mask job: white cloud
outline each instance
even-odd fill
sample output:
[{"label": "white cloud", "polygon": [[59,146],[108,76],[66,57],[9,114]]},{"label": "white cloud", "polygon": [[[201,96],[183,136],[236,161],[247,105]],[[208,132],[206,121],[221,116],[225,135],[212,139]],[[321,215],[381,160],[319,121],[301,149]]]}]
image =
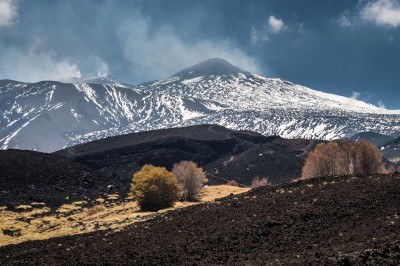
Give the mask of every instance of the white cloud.
[{"label": "white cloud", "polygon": [[372,23],[378,26],[382,26],[391,27],[395,28],[400,26],[400,0],[359,0],[359,2],[356,9],[352,11],[346,10],[340,14],[337,20],[340,26],[345,27],[351,27],[368,23]]},{"label": "white cloud", "polygon": [[74,77],[80,78],[81,74],[77,64],[74,63],[67,59],[57,59],[55,53],[50,51],[45,52],[40,50],[40,41],[36,41],[26,52],[22,49],[0,47],[3,53],[0,56],[0,75],[10,79],[29,82],[35,82],[43,80],[54,80],[58,81]]},{"label": "white cloud", "polygon": [[361,93],[360,92],[352,91],[352,96],[350,97],[351,99],[360,100]]},{"label": "white cloud", "polygon": [[99,76],[103,76],[108,75],[109,71],[109,67],[107,63],[106,63],[99,57],[94,57],[93,62],[94,60],[93,65],[96,66],[97,66],[97,73],[95,73]]},{"label": "white cloud", "polygon": [[15,0],[0,0],[0,27],[4,26],[8,26],[12,25],[18,16],[17,9],[17,5]]},{"label": "white cloud", "polygon": [[378,107],[381,108],[386,109],[386,107],[383,101],[381,100],[379,100],[378,103]]},{"label": "white cloud", "polygon": [[[261,27],[262,28],[258,30],[256,27],[252,27],[251,31],[250,32],[250,40],[253,46],[261,42],[269,41],[270,40],[269,35],[272,34],[277,34],[287,29],[289,29],[288,28],[283,21],[283,20],[279,19],[272,15],[268,17],[268,19],[267,23]],[[303,30],[303,26],[301,24],[300,26],[300,30]]]},{"label": "white cloud", "polygon": [[284,24],[283,20],[279,19],[272,15],[268,17],[268,26],[269,30],[273,33],[278,33],[286,29],[288,27]]},{"label": "white cloud", "polygon": [[344,11],[346,12],[341,13],[339,16],[338,20],[337,20],[340,26],[344,27],[348,27],[352,26],[353,23],[350,15],[348,11]]},{"label": "white cloud", "polygon": [[258,67],[254,58],[248,56],[242,51],[234,46],[230,40],[216,40],[190,41],[183,38],[173,27],[166,25],[155,29],[151,20],[137,11],[131,18],[123,23],[118,30],[119,41],[121,45],[125,58],[131,65],[132,74],[137,78],[144,80],[158,79],[167,77],[184,68],[190,66],[206,59],[217,57],[224,59],[244,70],[258,72]]},{"label": "white cloud", "polygon": [[400,26],[400,1],[396,0],[378,0],[376,1],[372,1],[367,3],[360,11],[360,16],[362,20],[374,23],[380,26],[387,26],[396,27]]},{"label": "white cloud", "polygon": [[268,41],[269,39],[267,32],[260,30],[262,31],[258,31],[255,27],[252,27],[250,34],[250,39],[252,44],[254,45],[260,42],[261,41]]}]

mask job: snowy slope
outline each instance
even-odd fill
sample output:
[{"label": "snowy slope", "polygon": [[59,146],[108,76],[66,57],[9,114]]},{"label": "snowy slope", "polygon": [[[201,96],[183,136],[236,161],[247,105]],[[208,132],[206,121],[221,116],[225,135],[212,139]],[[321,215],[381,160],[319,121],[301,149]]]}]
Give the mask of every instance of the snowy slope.
[{"label": "snowy slope", "polygon": [[135,87],[129,84],[125,83],[124,83],[120,81],[114,77],[113,76],[101,73],[97,73],[99,74],[96,76],[85,79],[81,82],[78,83],[82,83],[97,84],[103,85],[107,85],[125,88]]},{"label": "snowy slope", "polygon": [[250,129],[266,135],[274,134],[292,138],[302,137],[307,138],[330,139],[345,137],[361,131],[372,131],[384,134],[392,134],[400,131],[400,110],[387,110],[353,99],[317,91],[282,80],[267,78],[238,69],[222,59],[212,59],[183,70],[166,79],[147,83],[130,88],[119,87],[114,85],[76,84],[46,81],[32,84],[6,80],[0,81],[0,148],[11,148],[32,149],[49,152],[80,143],[109,136],[145,130],[200,124],[217,124],[234,129]]}]

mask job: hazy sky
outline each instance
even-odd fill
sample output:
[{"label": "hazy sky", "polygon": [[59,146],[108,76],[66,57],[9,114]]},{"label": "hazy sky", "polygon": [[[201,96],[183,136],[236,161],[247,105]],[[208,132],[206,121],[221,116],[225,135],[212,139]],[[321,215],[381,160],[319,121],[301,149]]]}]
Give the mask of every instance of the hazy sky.
[{"label": "hazy sky", "polygon": [[111,74],[124,82],[133,84],[167,77],[184,68],[209,58],[220,57],[243,69],[261,74],[268,77],[277,77],[316,89],[356,98],[391,109],[400,109],[399,93],[400,87],[400,0],[179,0],[103,0],[34,0],[0,0],[0,79],[11,79],[23,81],[60,80],[74,76],[93,76],[99,72]]}]

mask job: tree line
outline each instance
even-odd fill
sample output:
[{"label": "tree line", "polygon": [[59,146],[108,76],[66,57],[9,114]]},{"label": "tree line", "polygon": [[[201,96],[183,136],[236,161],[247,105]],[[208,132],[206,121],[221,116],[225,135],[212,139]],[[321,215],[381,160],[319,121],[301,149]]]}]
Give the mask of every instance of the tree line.
[{"label": "tree line", "polygon": [[379,150],[372,144],[364,140],[357,142],[342,140],[340,141],[330,142],[318,144],[314,150],[310,153],[306,159],[305,164],[302,170],[302,174],[301,179],[325,176],[350,175],[368,175],[376,173],[381,173],[385,171],[384,165],[382,162],[382,156]]}]

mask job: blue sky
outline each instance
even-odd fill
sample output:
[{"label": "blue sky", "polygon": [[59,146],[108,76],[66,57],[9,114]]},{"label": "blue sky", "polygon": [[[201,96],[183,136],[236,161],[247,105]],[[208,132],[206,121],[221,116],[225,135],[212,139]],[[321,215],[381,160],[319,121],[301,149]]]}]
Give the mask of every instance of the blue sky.
[{"label": "blue sky", "polygon": [[323,91],[356,98],[391,109],[400,109],[399,92],[400,86],[400,0],[201,0],[138,0],[134,1],[70,0],[0,0],[0,79],[13,79],[22,81],[61,80],[74,76],[91,77],[99,72],[111,74],[124,82],[135,84],[167,77],[184,68],[211,57],[222,57],[240,68],[270,77],[277,77]]}]

